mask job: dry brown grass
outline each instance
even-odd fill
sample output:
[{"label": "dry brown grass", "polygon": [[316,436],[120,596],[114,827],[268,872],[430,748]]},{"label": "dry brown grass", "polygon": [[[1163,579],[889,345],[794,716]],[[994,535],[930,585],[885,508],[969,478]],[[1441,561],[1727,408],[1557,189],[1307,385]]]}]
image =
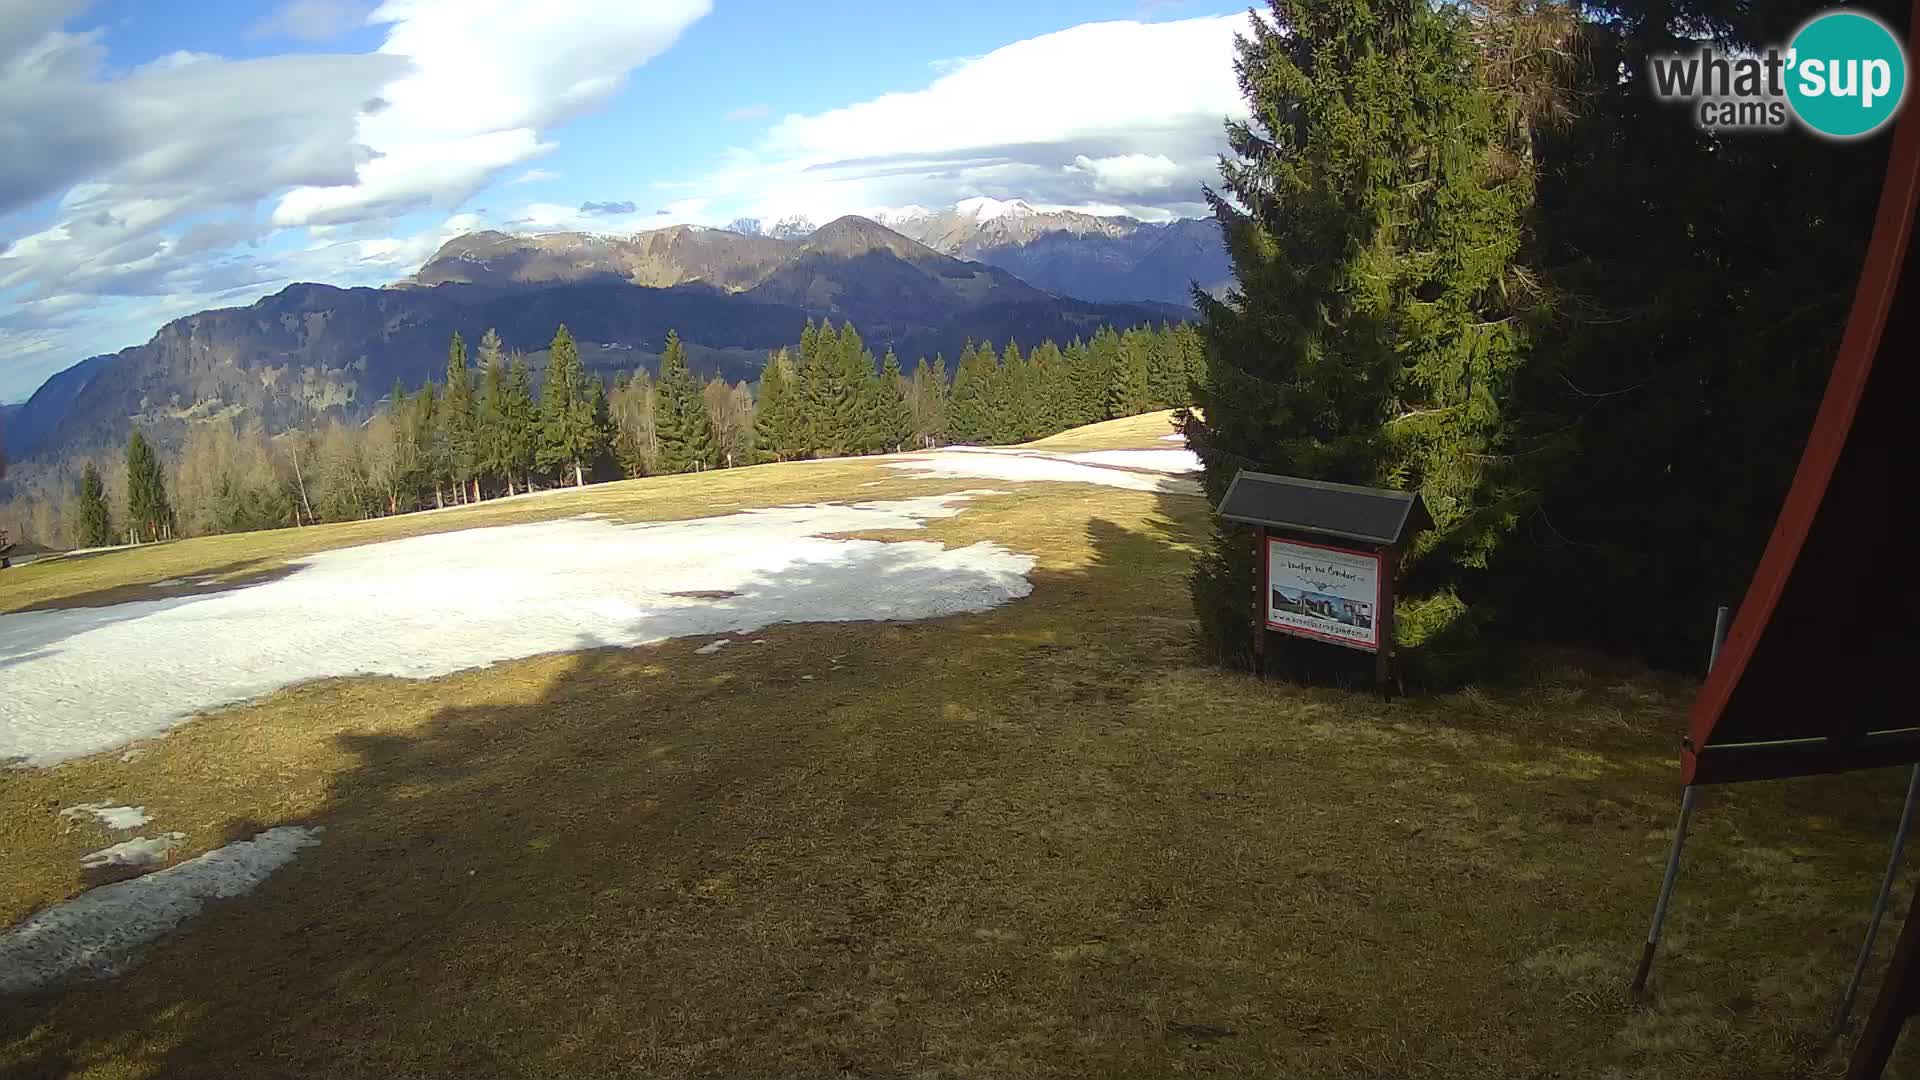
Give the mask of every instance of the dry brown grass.
[{"label": "dry brown grass", "polygon": [[[186,724],[124,764],[117,753],[0,777],[0,890],[7,918],[75,891],[77,857],[107,838],[55,815],[79,801],[144,802],[160,827],[189,833],[188,855],[266,825],[325,824],[324,840],[249,897],[212,908],[115,981],[0,1004],[0,1073],[29,1076],[512,1075],[1579,1077],[1799,1077],[1839,1071],[1817,1036],[1852,959],[1897,807],[1901,778],[1876,775],[1710,791],[1704,799],[1652,994],[1639,1003],[1624,996],[1677,802],[1674,750],[1689,683],[1574,657],[1544,656],[1510,683],[1412,702],[1264,684],[1195,664],[1183,572],[1205,525],[1198,499],[1036,483],[929,526],[949,544],[989,538],[1040,556],[1034,596],[988,614],[921,623],[779,626],[711,657],[694,640],[540,657],[433,680],[341,679],[306,685]],[[660,517],[814,498],[873,498],[970,484],[895,480],[866,462],[612,485],[539,510]],[[194,565],[287,558],[313,537],[287,532],[203,557],[188,543],[138,554]],[[90,569],[67,596],[124,585]]]}]

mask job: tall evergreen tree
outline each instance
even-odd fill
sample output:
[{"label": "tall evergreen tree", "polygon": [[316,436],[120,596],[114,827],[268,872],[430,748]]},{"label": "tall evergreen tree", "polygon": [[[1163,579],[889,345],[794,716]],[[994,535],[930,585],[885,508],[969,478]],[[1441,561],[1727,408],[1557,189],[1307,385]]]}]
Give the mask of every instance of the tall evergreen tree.
[{"label": "tall evergreen tree", "polygon": [[1044,437],[1073,426],[1069,419],[1070,410],[1068,372],[1066,361],[1058,346],[1050,339],[1042,342],[1029,356],[1032,402],[1029,407],[1029,421],[1033,431],[1027,438]]},{"label": "tall evergreen tree", "polygon": [[993,415],[993,398],[998,367],[990,344],[982,343],[978,348],[969,343],[962,353],[954,380],[949,403],[949,433],[955,441],[969,443],[992,442],[995,432],[995,419]]},{"label": "tall evergreen tree", "polygon": [[476,408],[475,454],[476,474],[500,478],[508,495],[514,494],[512,471],[508,463],[509,439],[508,435],[511,407],[507,399],[510,376],[502,344],[496,332],[490,327],[483,336],[478,352],[481,388]]},{"label": "tall evergreen tree", "polygon": [[1118,338],[1117,354],[1111,368],[1107,390],[1105,414],[1109,419],[1135,415],[1148,409],[1150,404],[1150,394],[1148,372],[1148,346],[1143,333],[1138,330],[1129,330]]},{"label": "tall evergreen tree", "polygon": [[94,463],[89,460],[82,473],[78,511],[78,545],[87,548],[107,546],[113,542],[111,516],[101,475]]},{"label": "tall evergreen tree", "polygon": [[562,323],[550,345],[548,367],[541,391],[540,414],[541,440],[536,457],[542,468],[570,474],[576,486],[584,486],[584,467],[598,456],[604,446],[605,432],[596,419],[595,397],[588,383],[596,380],[587,374],[581,362],[576,344],[568,328]]},{"label": "tall evergreen tree", "polygon": [[462,337],[456,330],[450,341],[445,384],[436,416],[441,426],[437,445],[442,473],[459,494],[459,501],[468,501],[471,496],[470,483],[475,477],[480,456],[477,434],[476,398],[472,371],[468,364],[466,347]]},{"label": "tall evergreen tree", "polygon": [[903,375],[899,359],[893,349],[889,348],[883,357],[881,373],[876,385],[875,396],[877,403],[874,419],[874,428],[877,434],[877,444],[875,448],[881,452],[897,452],[907,447],[913,439],[913,418],[908,399],[909,387]]},{"label": "tall evergreen tree", "polygon": [[532,376],[524,356],[516,353],[509,364],[499,417],[499,463],[511,489],[514,477],[518,477],[522,490],[530,490],[530,475],[536,466],[542,437],[539,411],[534,399]]},{"label": "tall evergreen tree", "polygon": [[171,538],[174,526],[174,514],[168,498],[162,465],[150,442],[136,428],[130,436],[127,455],[128,499],[128,523],[136,538],[151,542]]},{"label": "tall evergreen tree", "polygon": [[434,384],[429,379],[414,396],[408,417],[412,439],[416,449],[413,469],[408,476],[409,484],[421,493],[430,487],[433,492],[436,509],[444,505],[444,488],[438,465],[440,454],[438,447],[439,426],[436,420],[437,401]]},{"label": "tall evergreen tree", "polygon": [[[1232,155],[1220,166],[1225,195],[1205,193],[1223,230],[1240,289],[1225,302],[1196,291],[1210,347],[1203,416],[1186,427],[1203,461],[1207,493],[1217,501],[1240,467],[1325,480],[1418,490],[1436,522],[1406,553],[1398,625],[1402,645],[1419,646],[1472,628],[1455,588],[1461,569],[1482,560],[1513,517],[1490,466],[1503,447],[1507,389],[1526,354],[1520,325],[1506,298],[1532,187],[1531,167],[1500,144],[1504,134],[1460,10],[1403,0],[1376,7],[1361,0],[1272,0],[1273,20],[1253,20],[1251,37],[1239,41],[1237,71],[1254,120],[1227,124]],[[1203,633],[1224,659],[1243,663],[1250,655],[1245,605],[1253,571],[1251,545],[1239,531],[1220,527],[1193,580]],[[1266,655],[1288,671],[1311,676],[1340,668],[1328,651],[1287,639]]]},{"label": "tall evergreen tree", "polygon": [[757,450],[762,460],[783,461],[799,456],[803,450],[801,402],[786,350],[771,351],[759,381],[759,393],[755,409],[754,430]]},{"label": "tall evergreen tree", "polygon": [[719,462],[716,440],[701,387],[688,368],[684,347],[676,332],[670,330],[662,358],[656,409],[656,420],[662,470],[668,472],[690,472],[716,468]]}]

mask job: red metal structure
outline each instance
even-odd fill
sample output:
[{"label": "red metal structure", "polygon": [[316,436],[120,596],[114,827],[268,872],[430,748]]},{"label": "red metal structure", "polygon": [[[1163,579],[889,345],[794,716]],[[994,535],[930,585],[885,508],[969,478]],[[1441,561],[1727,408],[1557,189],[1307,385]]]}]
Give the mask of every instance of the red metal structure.
[{"label": "red metal structure", "polygon": [[[1896,124],[1874,228],[1829,382],[1768,544],[1723,643],[1718,641],[1706,681],[1692,707],[1680,760],[1684,792],[1680,822],[1633,988],[1643,988],[1677,873],[1689,818],[1700,786],[1905,765],[1917,766],[1873,919],[1834,1027],[1842,1031],[1868,961],[1920,794],[1920,721],[1903,702],[1905,668],[1914,662],[1907,577],[1912,532],[1895,526],[1893,508],[1912,500],[1887,477],[1914,461],[1911,410],[1920,393],[1920,249],[1913,236],[1920,205],[1920,111],[1908,106]],[[1879,1077],[1907,1018],[1920,1012],[1920,928],[1911,911],[1875,1008],[1855,1051],[1850,1077]],[[1920,0],[1915,1],[1908,25],[1908,57],[1920,56]],[[1835,596],[1866,601],[1849,603],[1842,623],[1835,622]]]}]

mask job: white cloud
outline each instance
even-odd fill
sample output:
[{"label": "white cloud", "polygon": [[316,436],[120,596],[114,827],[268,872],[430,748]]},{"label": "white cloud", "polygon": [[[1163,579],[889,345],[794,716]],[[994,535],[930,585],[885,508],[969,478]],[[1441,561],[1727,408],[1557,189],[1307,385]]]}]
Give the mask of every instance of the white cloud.
[{"label": "white cloud", "polygon": [[559,173],[551,170],[535,168],[527,170],[510,181],[510,185],[520,185],[550,181],[560,177]]},{"label": "white cloud", "polygon": [[1073,163],[1064,169],[1071,173],[1079,173],[1091,178],[1093,190],[1102,194],[1113,192],[1126,193],[1145,193],[1169,190],[1181,177],[1181,166],[1164,155],[1132,153],[1093,159],[1083,155],[1076,155]]},{"label": "white cloud", "polygon": [[1205,213],[1199,186],[1216,178],[1217,156],[1225,150],[1223,121],[1248,115],[1234,72],[1233,35],[1247,30],[1247,15],[1237,15],[1152,23],[1122,21],[1086,24],[1008,45],[982,56],[942,61],[929,85],[816,114],[785,116],[758,146],[735,149],[723,166],[694,185],[709,195],[715,221],[745,214],[769,220],[801,213],[823,222],[844,213],[911,204],[946,206],[975,195],[1025,199],[1036,205],[1097,206],[1151,219]]},{"label": "white cloud", "polygon": [[[451,214],[476,190],[554,147],[547,132],[616,93],[630,70],[660,53],[709,8],[709,0],[546,0],[537,7],[505,0],[391,0],[372,12],[353,0],[294,0],[254,28],[260,32],[316,39],[363,22],[386,29],[381,50],[363,55],[283,55],[239,62],[197,52],[174,52],[128,72],[109,67],[103,29],[71,34],[61,28],[86,5],[78,0],[0,0],[0,338],[0,394],[13,396],[50,371],[52,350],[66,350],[67,360],[144,339],[156,326],[119,312],[171,317],[304,278],[358,284],[382,269],[404,276],[441,241],[439,228],[393,236],[397,217],[435,209]],[[303,247],[273,240],[289,228],[310,228],[317,243]],[[529,184],[554,174],[530,168],[520,178]]]},{"label": "white cloud", "polygon": [[357,137],[377,155],[363,163],[352,183],[294,189],[283,196],[272,215],[278,225],[325,223],[426,205],[455,206],[504,169],[552,149],[539,134],[599,104],[623,86],[628,72],[668,48],[686,27],[709,11],[709,0],[653,0],[641,4],[594,0],[552,0],[536,5],[500,0],[388,0],[369,19],[391,26],[380,53],[405,58],[410,70],[379,92],[384,107],[360,116]]}]

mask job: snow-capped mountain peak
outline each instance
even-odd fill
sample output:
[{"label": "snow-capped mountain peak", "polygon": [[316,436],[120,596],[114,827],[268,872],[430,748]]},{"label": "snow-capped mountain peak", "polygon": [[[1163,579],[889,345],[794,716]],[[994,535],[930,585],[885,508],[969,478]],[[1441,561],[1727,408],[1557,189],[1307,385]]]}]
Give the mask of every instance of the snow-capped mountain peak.
[{"label": "snow-capped mountain peak", "polygon": [[982,223],[1004,217],[1023,217],[1033,215],[1037,211],[1023,200],[1017,199],[1003,201],[984,196],[978,196],[962,200],[956,204],[955,211],[958,215]]}]

